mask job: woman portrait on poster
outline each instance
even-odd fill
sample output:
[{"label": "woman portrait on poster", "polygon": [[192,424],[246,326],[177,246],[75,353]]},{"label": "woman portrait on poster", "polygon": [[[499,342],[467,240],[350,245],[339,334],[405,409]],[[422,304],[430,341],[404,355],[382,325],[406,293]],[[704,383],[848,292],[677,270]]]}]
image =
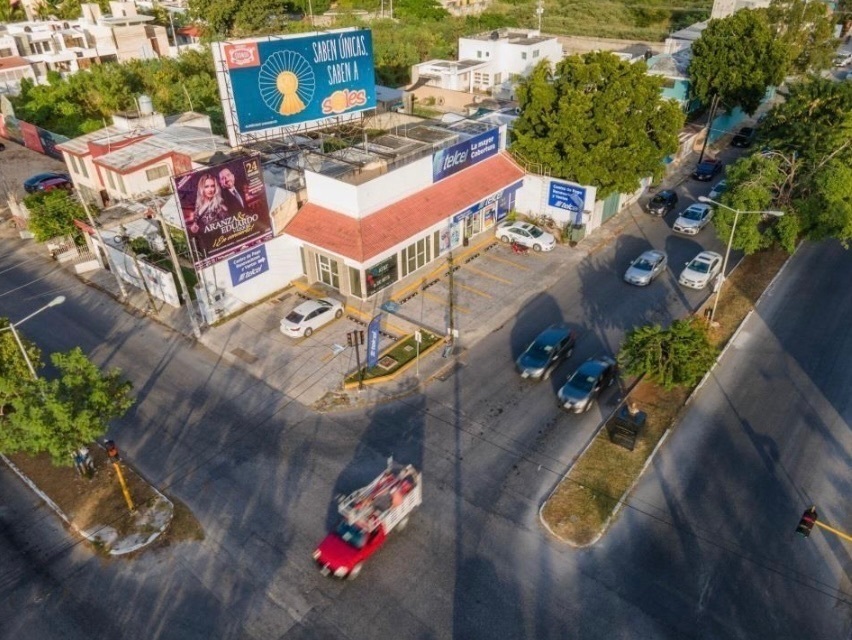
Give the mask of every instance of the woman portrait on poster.
[{"label": "woman portrait on poster", "polygon": [[197,183],[196,202],[192,220],[189,223],[189,230],[194,234],[198,233],[207,224],[220,220],[227,214],[227,209],[224,203],[219,183],[212,174],[203,174]]}]

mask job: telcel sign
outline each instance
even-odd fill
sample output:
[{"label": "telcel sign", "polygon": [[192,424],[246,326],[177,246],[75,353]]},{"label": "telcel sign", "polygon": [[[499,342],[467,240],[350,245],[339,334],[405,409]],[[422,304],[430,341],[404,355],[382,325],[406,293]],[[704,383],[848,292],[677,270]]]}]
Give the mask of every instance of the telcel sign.
[{"label": "telcel sign", "polygon": [[583,212],[586,198],[586,189],[583,187],[553,180],[550,184],[548,200],[548,205],[561,209],[567,210],[575,213],[579,213]]},{"label": "telcel sign", "polygon": [[304,35],[274,37],[219,43],[214,47],[214,58],[219,72],[220,93],[234,104],[233,115],[227,103],[224,110],[230,126],[240,133],[252,133],[280,127],[285,127],[375,108],[376,98],[371,30],[366,29],[345,29]]},{"label": "telcel sign", "polygon": [[496,154],[499,148],[499,133],[498,129],[494,129],[436,152],[433,156],[433,182],[437,182]]}]

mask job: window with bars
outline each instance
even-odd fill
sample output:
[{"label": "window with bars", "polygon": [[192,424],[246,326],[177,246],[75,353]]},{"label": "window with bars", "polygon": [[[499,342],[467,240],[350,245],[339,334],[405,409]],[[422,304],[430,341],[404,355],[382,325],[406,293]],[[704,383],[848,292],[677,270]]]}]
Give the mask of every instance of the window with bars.
[{"label": "window with bars", "polygon": [[431,261],[431,254],[430,237],[424,237],[403,249],[402,264],[403,262],[403,277],[424,266]]}]

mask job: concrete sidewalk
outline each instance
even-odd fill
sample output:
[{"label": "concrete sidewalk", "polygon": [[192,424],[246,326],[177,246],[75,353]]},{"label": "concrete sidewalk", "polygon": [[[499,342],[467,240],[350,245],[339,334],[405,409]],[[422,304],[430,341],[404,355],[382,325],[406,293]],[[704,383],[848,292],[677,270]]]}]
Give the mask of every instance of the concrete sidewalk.
[{"label": "concrete sidewalk", "polygon": [[[418,282],[391,287],[376,301],[347,300],[346,315],[308,338],[296,342],[279,333],[279,320],[303,299],[336,294],[317,284],[294,283],[281,292],[218,325],[202,328],[200,343],[226,362],[234,363],[300,403],[323,410],[376,403],[410,393],[433,379],[448,376],[470,347],[517,314],[517,298],[546,290],[567,271],[617,238],[651,193],[623,210],[575,246],[559,245],[550,253],[513,257],[489,231],[479,235],[468,247],[454,253],[456,292],[455,326],[460,336],[452,356],[445,358],[439,348],[420,360],[418,378],[414,367],[390,381],[370,385],[361,391],[343,389],[343,378],[356,369],[353,350],[345,347],[347,331],[365,328],[370,319],[391,301],[397,304],[392,313],[385,312],[380,349],[387,349],[399,338],[421,328],[443,335],[447,326],[447,262],[438,265]],[[158,309],[151,309],[145,292],[125,284],[129,296],[122,302],[131,313],[141,314],[194,341],[191,323],[186,308],[176,309],[157,300]],[[466,273],[477,275],[487,261],[506,263],[514,278],[486,292],[464,284]],[[99,270],[80,275],[83,281],[120,300],[120,293],[114,276],[109,271]],[[669,168],[669,174],[658,189],[674,187],[685,179],[694,166],[697,153]],[[489,279],[502,279],[486,273]]]}]

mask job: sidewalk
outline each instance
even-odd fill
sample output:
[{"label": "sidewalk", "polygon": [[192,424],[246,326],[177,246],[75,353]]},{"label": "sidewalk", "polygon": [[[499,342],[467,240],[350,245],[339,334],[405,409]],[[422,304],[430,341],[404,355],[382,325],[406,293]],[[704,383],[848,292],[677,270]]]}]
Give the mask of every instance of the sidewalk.
[{"label": "sidewalk", "polygon": [[[278,328],[281,317],[301,299],[333,294],[317,284],[294,283],[271,298],[216,326],[202,328],[200,343],[225,361],[236,364],[293,399],[319,410],[367,405],[381,402],[410,393],[433,380],[448,377],[459,363],[464,361],[466,350],[516,315],[519,290],[528,295],[546,290],[566,272],[616,239],[648,196],[643,196],[640,201],[627,207],[575,246],[559,245],[552,253],[531,255],[505,267],[512,272],[515,282],[490,291],[458,291],[470,301],[461,308],[456,305],[455,326],[460,335],[454,354],[448,358],[442,357],[442,349],[437,349],[420,360],[418,377],[413,367],[393,380],[368,386],[363,391],[343,389],[343,378],[355,369],[353,349],[344,349],[346,330],[364,328],[374,314],[385,311],[378,305],[389,300],[400,301],[393,313],[385,312],[381,350],[391,346],[394,340],[421,328],[443,335],[446,329],[446,264],[434,268],[421,282],[394,287],[379,301],[347,300],[345,317],[307,339],[295,343],[281,334]],[[151,310],[145,292],[127,285],[128,297],[123,303],[132,313],[143,315],[194,341],[191,325],[186,308],[176,309],[158,301],[158,310]],[[456,287],[474,288],[463,285],[464,270],[481,273],[481,259],[510,263],[510,259],[498,253],[500,244],[491,233],[484,233],[468,247],[454,253]],[[115,278],[110,272],[99,270],[80,275],[83,281],[119,299],[119,290]],[[674,187],[684,180],[693,168],[697,153],[669,168],[669,175],[657,189]],[[422,284],[431,278],[435,289],[424,290]]]}]

